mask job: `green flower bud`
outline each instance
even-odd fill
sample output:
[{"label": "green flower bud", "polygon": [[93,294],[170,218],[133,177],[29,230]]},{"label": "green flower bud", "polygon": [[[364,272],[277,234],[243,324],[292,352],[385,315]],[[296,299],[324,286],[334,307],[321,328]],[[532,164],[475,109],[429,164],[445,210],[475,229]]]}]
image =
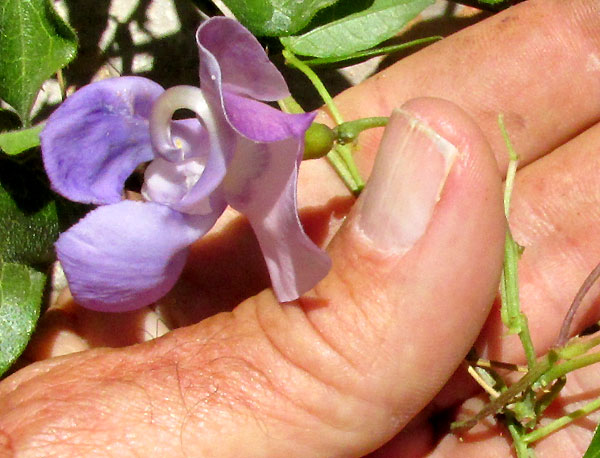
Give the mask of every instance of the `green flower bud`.
[{"label": "green flower bud", "polygon": [[324,156],[332,149],[335,138],[335,134],[334,131],[324,124],[318,123],[313,123],[306,132],[305,137],[305,147],[303,159],[316,159]]}]

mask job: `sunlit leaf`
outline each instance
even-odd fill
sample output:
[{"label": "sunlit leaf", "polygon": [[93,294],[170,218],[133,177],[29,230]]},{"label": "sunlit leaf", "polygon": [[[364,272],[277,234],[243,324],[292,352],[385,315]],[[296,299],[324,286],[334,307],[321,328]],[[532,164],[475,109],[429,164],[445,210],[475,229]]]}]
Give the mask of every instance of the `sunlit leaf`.
[{"label": "sunlit leaf", "polygon": [[39,125],[26,129],[0,133],[0,149],[5,153],[9,155],[17,155],[27,150],[40,145],[39,133],[40,133],[44,125]]},{"label": "sunlit leaf", "polygon": [[339,0],[306,0],[302,1],[292,0],[224,0],[224,2],[240,22],[256,35],[261,36],[279,36],[293,34],[305,27],[318,11],[337,2]]},{"label": "sunlit leaf", "polygon": [[58,16],[50,0],[1,0],[0,5],[0,97],[15,109],[24,124],[28,125],[31,108],[43,82],[71,61],[76,56],[77,40],[74,31]]},{"label": "sunlit leaf", "polygon": [[319,57],[330,57],[345,56],[374,46],[394,36],[411,20],[427,7],[435,2],[432,0],[375,0],[371,6],[364,10],[318,27],[302,35],[281,38],[282,43],[294,53],[300,55]]},{"label": "sunlit leaf", "polygon": [[45,284],[45,275],[27,266],[15,263],[5,263],[0,256],[0,375],[7,371],[24,350],[39,318],[42,296]]}]

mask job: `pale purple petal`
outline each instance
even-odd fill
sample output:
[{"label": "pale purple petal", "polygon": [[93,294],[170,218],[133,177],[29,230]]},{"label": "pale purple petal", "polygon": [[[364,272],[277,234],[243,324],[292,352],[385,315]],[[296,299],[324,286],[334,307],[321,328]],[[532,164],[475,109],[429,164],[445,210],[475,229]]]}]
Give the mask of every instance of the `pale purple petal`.
[{"label": "pale purple petal", "polygon": [[160,298],[170,290],[180,274],[186,259],[189,245],[207,232],[217,219],[217,213],[203,217],[188,217],[159,204],[143,202],[123,201],[117,204],[103,206],[93,211],[66,232],[61,235],[56,245],[57,254],[66,274],[72,294],[78,303],[87,308],[101,311],[118,312],[133,310],[147,305]]},{"label": "pale purple petal", "polygon": [[[146,200],[156,202],[173,208],[179,204],[189,191],[198,181],[204,170],[204,162],[198,158],[191,158],[176,162],[172,162],[159,158],[155,158],[148,166],[145,171],[144,178],[144,183],[142,189],[142,194]],[[195,211],[186,213],[202,214],[211,212],[207,200],[200,201]]]},{"label": "pale purple petal", "polygon": [[176,142],[181,145],[181,149],[186,152],[184,158],[206,156],[209,145],[209,140],[207,131],[203,127],[201,123],[195,118],[188,119],[171,121],[171,129],[172,135]]},{"label": "pale purple petal", "polygon": [[226,197],[230,205],[245,214],[254,230],[267,264],[275,293],[280,301],[284,302],[296,299],[311,288],[326,275],[332,264],[327,254],[313,243],[305,233],[298,218],[296,198],[297,174],[297,155],[302,149],[301,143],[294,137],[282,141],[271,143],[257,143],[246,140],[242,143],[231,164],[224,184]]},{"label": "pale purple petal", "polygon": [[153,155],[149,137],[148,122],[153,101],[164,91],[161,86],[148,79],[137,77],[122,77],[105,80],[85,86],[73,94],[50,116],[44,129],[40,135],[45,168],[54,190],[73,201],[100,204],[113,203],[121,200],[124,182],[139,164],[152,159]]},{"label": "pale purple petal", "polygon": [[208,133],[196,118],[183,120],[171,121],[168,128],[170,142],[177,145],[184,152],[183,159],[175,162],[168,161],[159,156],[154,159],[145,170],[142,194],[145,199],[170,206],[177,210],[173,205],[177,205],[197,182],[205,168],[205,164],[210,150],[210,143]]},{"label": "pale purple petal", "polygon": [[214,188],[206,189],[200,181],[205,169],[203,162],[197,158],[187,159],[176,163],[167,161],[161,158],[156,158],[147,168],[145,172],[145,180],[142,189],[142,194],[146,200],[160,203],[180,212],[193,215],[204,215],[216,212],[221,213],[227,206],[221,192]]},{"label": "pale purple petal", "polygon": [[[170,88],[163,92],[155,101],[152,108],[149,127],[151,142],[158,155],[169,161],[175,162],[200,154],[192,150],[209,147],[212,141],[218,146],[219,132],[211,106],[207,102],[202,90],[194,86],[182,85]],[[173,129],[174,127],[172,117],[178,109],[187,109],[196,113],[197,121],[204,133],[203,139],[206,143],[200,144],[177,137],[177,133]],[[204,155],[207,153],[199,153]]]},{"label": "pale purple petal", "polygon": [[[197,209],[220,185],[226,174],[226,165],[234,155],[237,136],[221,111],[219,102],[216,109],[212,107],[202,90],[189,86],[177,86],[167,90],[157,100],[153,108],[150,126],[150,131],[153,145],[162,158],[175,164],[190,158],[200,159],[204,169],[191,188],[188,184],[178,193],[168,192],[172,197],[166,200],[161,198],[156,199],[180,211],[188,213],[197,213]],[[173,130],[173,124],[169,119],[178,108],[186,108],[194,111],[205,134],[202,138],[202,143],[197,144],[177,137],[177,133]],[[166,168],[158,165],[152,166],[150,172]],[[180,173],[173,170],[172,179]]]},{"label": "pale purple petal", "polygon": [[261,247],[270,275],[274,292],[280,302],[285,302],[295,300],[313,287],[326,276],[331,267],[331,261],[328,255],[311,241],[305,233],[297,215],[295,190],[296,173],[289,177],[288,185],[273,206],[262,211],[249,211],[245,213],[251,224]]},{"label": "pale purple petal", "polygon": [[201,88],[221,91],[215,87],[222,84],[223,90],[230,91],[260,100],[273,101],[283,99],[289,95],[289,91],[282,75],[271,62],[257,39],[238,22],[232,19],[221,17],[215,17],[204,22],[197,31],[197,39],[200,55],[200,76]]},{"label": "pale purple petal", "polygon": [[303,140],[306,131],[314,119],[317,113],[291,114],[285,113],[266,104],[228,92],[223,92],[223,98],[226,115],[230,123],[239,133],[252,140],[262,142],[270,142],[282,140],[291,137],[295,137]]}]

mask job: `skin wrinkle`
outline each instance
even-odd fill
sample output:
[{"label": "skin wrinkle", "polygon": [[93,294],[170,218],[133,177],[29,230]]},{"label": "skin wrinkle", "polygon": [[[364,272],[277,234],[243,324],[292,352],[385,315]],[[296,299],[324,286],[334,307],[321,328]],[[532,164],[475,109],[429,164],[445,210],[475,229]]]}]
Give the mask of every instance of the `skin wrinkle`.
[{"label": "skin wrinkle", "polygon": [[[262,425],[262,423],[253,411],[262,411],[262,409],[257,409],[258,405],[254,404],[248,399],[242,396],[238,396],[234,394],[234,390],[230,389],[230,383],[227,383],[227,389],[221,389],[219,382],[214,382],[214,391],[210,392],[204,397],[196,401],[193,406],[188,408],[188,412],[181,423],[180,434],[182,451],[186,449],[184,445],[184,436],[187,422],[189,422],[189,430],[195,427],[201,431],[203,428],[198,426],[203,424],[205,420],[209,416],[211,407],[220,406],[221,413],[231,417],[242,416],[245,418],[252,418],[256,424]],[[217,358],[206,363],[209,366],[215,365],[234,360],[237,364],[241,361],[231,358]],[[248,371],[258,372],[255,368],[251,368],[247,361],[243,361]],[[216,370],[211,377],[212,380],[217,379],[225,380],[225,377],[216,376]],[[196,424],[192,423],[192,419],[196,419]],[[198,433],[189,433],[196,437]],[[261,426],[260,430],[265,430]],[[193,443],[193,439],[189,440]]]},{"label": "skin wrinkle", "polygon": [[[510,227],[514,238],[520,245],[526,247],[532,245],[535,239],[539,239],[551,235],[555,230],[555,226],[550,220],[550,215],[547,209],[543,206],[536,205],[531,199],[521,199],[519,190],[516,183],[515,185],[511,204],[510,221]],[[523,231],[523,227],[527,229],[527,232]]]},{"label": "skin wrinkle", "polygon": [[[293,358],[294,350],[286,350],[285,345],[289,341],[281,342],[274,339],[273,333],[268,330],[272,327],[266,324],[261,311],[264,307],[256,307],[256,317],[261,330],[270,345],[283,361],[287,362],[305,375],[313,379],[324,386],[332,387],[331,381],[326,381],[324,377],[319,373],[310,373],[303,363]],[[337,356],[338,356],[351,367],[354,375],[358,377],[359,373],[350,364],[348,360],[346,359],[332,348],[323,336],[309,319],[305,313],[303,322],[309,325],[309,331],[312,335],[310,339],[313,342],[317,340],[322,343]],[[350,395],[338,385],[337,390],[341,394],[345,396]],[[298,404],[298,402],[284,394],[292,404]],[[316,417],[319,416],[303,405],[303,408],[308,411]],[[285,316],[285,312],[283,312],[284,320],[291,319]],[[298,346],[293,342],[294,349]],[[302,303],[302,297],[297,302]],[[317,353],[322,353],[322,350]]]},{"label": "skin wrinkle", "polygon": [[[331,270],[336,273],[333,278],[335,283],[337,283],[336,287],[338,291],[342,291],[345,296],[341,302],[345,304],[346,312],[343,317],[337,314],[341,324],[347,324],[348,308],[348,304],[352,304],[352,311],[358,311],[362,319],[361,324],[364,320],[364,312],[358,305],[357,296],[353,286],[348,278],[344,275],[340,275],[335,268]],[[359,368],[364,369],[358,362],[347,353],[351,352],[360,356],[360,352],[357,352],[358,348],[353,348],[349,345],[345,346],[336,345],[333,340],[333,334],[327,341],[329,345],[339,354],[341,355],[345,361],[349,361],[352,368],[357,372]],[[346,328],[344,333],[358,336],[364,333],[353,332]],[[311,320],[314,328],[319,328],[316,322]],[[350,320],[353,325],[357,324],[357,319]],[[358,342],[363,342],[363,339],[352,339]],[[308,313],[307,316],[309,318],[315,314]],[[356,325],[355,329],[358,331],[360,327]],[[330,307],[337,307],[333,303]],[[320,290],[316,287],[315,291]]]},{"label": "skin wrinkle", "polygon": [[[375,310],[365,310],[375,302],[381,309],[376,313],[382,316],[390,316],[393,310],[390,306],[382,308],[386,300],[378,298],[371,302],[358,296],[358,291],[363,296],[368,292],[369,288],[355,286],[362,283],[359,272],[369,271],[372,285],[380,282],[385,275],[381,275],[379,271],[382,267],[382,263],[378,260],[372,261],[364,256],[369,250],[353,239],[345,241],[355,248],[343,258],[339,258],[325,281],[314,288],[315,293],[321,297],[325,297],[328,289],[334,288],[339,298],[337,302],[327,305],[337,311],[342,303],[345,310],[341,314],[336,313],[337,321],[330,317],[320,325],[316,324],[322,319],[317,316],[320,310],[312,310],[307,312],[307,317],[316,329],[326,328],[343,328],[343,335],[353,335],[357,337],[351,340],[357,344],[352,346],[347,343],[336,345],[333,340],[341,340],[338,334],[332,334],[330,338],[324,337],[330,346],[346,360],[356,370],[360,369],[363,374],[370,374],[374,364],[378,358],[363,358],[365,348],[373,348],[376,344],[380,349],[386,338],[382,328],[372,328],[372,332],[368,332],[365,327],[372,321],[366,317],[375,315]],[[389,325],[389,320],[384,319],[380,325],[384,326]],[[344,244],[346,242],[338,240],[336,243]],[[354,312],[350,318],[350,309]],[[351,358],[350,353],[357,355]],[[337,322],[333,326],[332,321]],[[362,358],[362,362],[357,361]]]},{"label": "skin wrinkle", "polygon": [[[355,430],[355,426],[352,426],[348,424],[340,428],[341,424],[336,424],[333,426],[335,430],[344,434],[345,433],[350,433],[354,435],[356,433]],[[331,420],[326,420],[326,416],[325,418],[322,414],[318,416],[321,420],[321,424],[331,424]],[[275,392],[279,394],[282,392],[281,388],[275,388]],[[325,384],[326,387],[331,388],[332,388],[331,384]],[[346,416],[344,422],[347,422],[350,418]],[[336,401],[336,405],[337,404],[341,406],[342,405],[341,403]],[[305,413],[306,409],[306,408],[302,409]],[[339,391],[339,388],[334,388],[338,391]],[[374,404],[371,402],[369,402],[370,405]],[[322,432],[322,428],[320,427],[321,432]],[[271,417],[273,416],[271,413]],[[287,360],[287,358],[284,359]]]},{"label": "skin wrinkle", "polygon": [[[105,406],[109,409],[110,409],[112,403],[108,403],[109,404]],[[73,398],[73,394],[72,393],[70,397],[71,399]],[[51,409],[52,412],[55,409]],[[56,413],[55,411],[54,413]],[[85,396],[85,393],[84,394]]]},{"label": "skin wrinkle", "polygon": [[[227,386],[225,389],[219,388],[218,392],[222,395],[226,393],[227,398],[231,397],[237,401],[231,405],[245,405],[244,412],[251,413],[254,411],[267,413],[266,418],[275,418],[280,422],[293,424],[287,416],[272,411],[269,407],[248,402],[253,402],[248,396],[248,391],[241,386],[234,383],[236,387],[232,389],[232,380],[247,379],[252,379],[256,380],[256,374],[262,380],[261,384],[266,384],[266,390],[271,393],[275,393],[279,399],[282,395],[290,402],[291,400],[288,396],[269,381],[270,376],[263,372],[253,363],[250,355],[243,354],[243,356],[225,357],[210,360],[201,366],[209,367],[217,379],[225,380]],[[244,374],[248,369],[255,375],[251,376],[232,377],[231,369],[229,361],[234,361],[237,363],[242,363],[242,367],[246,367]],[[225,360],[227,369],[220,371],[216,370],[214,367],[218,362],[219,368]],[[256,397],[256,386],[251,391],[253,394],[252,398]],[[222,398],[217,402],[222,405],[229,403],[224,403]],[[265,399],[271,399],[269,395],[261,396],[259,396]],[[287,408],[282,411],[290,413]],[[241,397],[234,393],[242,393]],[[305,407],[302,411],[308,413]],[[322,422],[325,418],[319,418]],[[296,408],[299,408],[296,402]]]},{"label": "skin wrinkle", "polygon": [[[301,431],[314,430],[313,420],[318,420],[319,430],[323,434],[323,426],[327,426],[323,419],[315,416],[304,408],[300,408],[297,403],[292,403],[289,397],[282,393],[281,390],[271,383],[269,377],[263,372],[255,366],[253,366],[266,384],[268,393],[275,394],[277,398],[278,409],[274,410],[270,407],[265,406],[264,403],[248,405],[244,412],[246,418],[251,417],[265,435],[265,439],[274,439],[278,442],[281,442],[283,438],[274,436],[270,433],[270,429],[269,423],[276,421],[277,426],[284,424]],[[241,396],[232,396],[236,402],[231,407],[242,405],[248,404],[249,394],[248,390],[241,390]],[[290,416],[291,409],[287,407],[281,407],[281,403],[282,395],[284,400],[296,410],[296,415]],[[297,415],[301,411],[303,415],[308,414],[313,417],[308,425],[305,420],[300,420]],[[223,379],[229,381],[231,378],[231,371],[223,374]],[[272,395],[261,396],[262,399],[271,399]],[[243,364],[247,365],[252,364],[245,360]],[[255,397],[255,391],[252,391],[252,397]],[[268,423],[265,419],[269,419]]]},{"label": "skin wrinkle", "polygon": [[[182,416],[178,429],[179,433],[178,435],[180,447],[181,452],[183,456],[187,457],[189,455],[185,452],[184,437],[184,433],[187,421],[192,415],[192,411],[188,406],[186,402],[184,393],[183,388],[181,382],[181,378],[179,370],[179,362],[175,362],[174,366],[176,375],[177,384],[179,397],[184,407],[186,413]],[[198,403],[202,402],[202,400],[199,400]],[[210,397],[210,393],[206,395]]]},{"label": "skin wrinkle", "polygon": [[[576,1],[576,6],[572,9],[573,13],[567,17],[576,24],[570,28],[571,30],[582,31],[582,35],[587,38],[588,37],[590,42],[600,42],[600,33],[596,27],[592,27],[589,18],[600,15],[600,4],[594,1],[590,2],[585,0]],[[592,49],[598,50],[598,46],[592,46]]]},{"label": "skin wrinkle", "polygon": [[[312,318],[314,314],[307,310],[305,313],[306,318],[310,323],[312,328],[316,330],[317,333],[320,337],[327,345],[330,348],[343,359],[354,372],[360,372],[357,364],[337,346],[334,342],[333,336],[327,336],[328,333],[324,332],[321,326]],[[344,284],[344,279],[340,277],[335,266],[334,266],[324,281],[341,284]],[[320,293],[323,289],[321,285],[317,284],[313,290],[318,298],[326,297],[326,293]],[[348,292],[348,288],[341,288],[339,293],[344,295],[344,297],[339,299],[346,304],[350,299],[347,298]],[[335,305],[332,304],[326,304],[331,307]]]},{"label": "skin wrinkle", "polygon": [[13,453],[14,455],[15,450],[13,445],[13,441],[9,433],[6,432],[2,426],[1,424],[0,426],[0,447],[5,451],[11,452],[11,457]]},{"label": "skin wrinkle", "polygon": [[[149,424],[146,413],[148,405],[152,409],[151,399],[147,390],[138,383],[126,380],[113,380],[110,386],[111,393],[121,391],[119,388],[121,385],[134,388],[136,392],[141,392],[143,395],[143,400],[139,400],[133,397],[131,389],[125,389],[130,395],[125,399],[121,401],[117,399],[117,403],[126,403],[126,408],[122,411],[127,411],[128,415],[132,415],[132,407],[136,407],[135,411],[141,412],[141,415],[133,415],[143,423]],[[97,413],[94,418],[109,418],[113,415],[111,411],[114,405],[113,396],[111,395],[107,402],[101,405],[101,409],[97,409]],[[135,444],[123,437],[123,444],[127,444],[133,453],[133,448]],[[98,433],[98,428],[95,424],[89,428],[94,433]],[[126,435],[126,430],[117,434],[120,436]],[[102,385],[101,392],[103,393],[108,390]],[[106,435],[111,436],[112,430],[109,428]],[[103,442],[98,441],[96,448]],[[98,424],[105,424],[104,420]],[[121,441],[116,442],[121,443]]]},{"label": "skin wrinkle", "polygon": [[[199,431],[192,433],[191,443],[195,443],[195,436],[204,429],[203,425],[209,411],[214,412],[216,406],[221,413],[220,416],[235,417],[240,418],[240,413],[245,418],[253,417],[256,422],[258,418],[254,411],[262,412],[264,408],[252,403],[252,399],[245,395],[239,396],[235,392],[245,393],[243,389],[233,388],[239,380],[247,378],[256,380],[256,374],[261,373],[246,360],[238,357],[217,357],[196,365],[200,367],[209,368],[209,370],[203,370],[200,375],[194,370],[187,370],[189,382],[182,377],[177,363],[176,368],[179,396],[185,406],[186,413],[183,418],[178,429],[179,433],[181,448],[184,454],[186,448],[184,438],[186,428],[193,431],[194,427]],[[231,367],[233,362],[236,368],[234,372],[240,374],[240,367],[246,368],[241,372],[251,371],[255,375],[247,377],[242,376],[232,377]],[[209,390],[204,389],[198,390],[197,382],[201,377],[209,380]],[[189,401],[190,397],[198,397],[192,393],[197,391],[206,392],[206,396],[201,396],[190,405]],[[209,422],[216,419],[209,417]]]},{"label": "skin wrinkle", "polygon": [[[360,374],[353,362],[342,353],[335,348],[332,343],[313,320],[310,319],[311,313],[307,309],[312,306],[306,304],[306,296],[298,298],[297,302],[299,303],[300,309],[304,312],[303,317],[319,340],[321,342],[345,363],[346,363],[346,367],[356,374]],[[314,289],[316,295],[320,298],[318,284]]]},{"label": "skin wrinkle", "polygon": [[[240,414],[244,414],[244,418],[251,416],[256,420],[256,416],[252,414],[251,408],[245,409],[242,413],[242,409],[232,410],[236,403],[230,402],[225,402],[223,394],[217,382],[214,382],[215,377],[211,374],[212,385],[215,388],[199,399],[191,406],[186,406],[186,413],[182,418],[178,429],[179,433],[179,439],[181,452],[185,456],[197,456],[198,450],[192,451],[190,455],[186,452],[186,448],[185,442],[186,430],[190,431],[191,436],[188,441],[193,444],[199,432],[203,431],[204,425],[211,408],[218,406],[222,416],[226,412],[230,417]],[[179,382],[180,396],[185,400],[184,389]],[[241,399],[228,394],[226,399],[235,399],[239,402]],[[246,402],[240,402],[240,405],[249,404]],[[196,433],[193,432],[195,427]]]},{"label": "skin wrinkle", "polygon": [[[566,173],[557,178],[548,177],[539,170],[550,169],[557,165],[557,160],[562,162],[562,168],[568,171],[572,168],[577,168],[578,156],[586,156],[586,160],[590,162],[590,156],[598,157],[598,151],[594,151],[584,155],[577,151],[577,144],[567,143],[565,148],[561,148],[521,170],[515,183],[515,188],[511,214],[511,226],[518,241],[525,245],[536,243],[541,239],[561,230],[570,217],[576,218],[579,223],[583,218],[593,221],[598,213],[596,202],[600,196],[600,190],[594,182],[594,177],[579,173],[577,181],[573,178],[571,173]],[[540,199],[525,198],[521,196],[534,194],[548,199]],[[586,211],[582,211],[581,204],[586,204]],[[568,159],[572,155],[574,148],[576,157]],[[596,125],[592,129],[597,130],[600,125]],[[589,131],[581,135],[587,137]],[[565,211],[570,215],[565,219]],[[589,168],[594,169],[594,165],[590,164]],[[565,160],[569,161],[565,168]]]},{"label": "skin wrinkle", "polygon": [[[257,298],[259,304],[255,308],[255,315],[260,329],[270,346],[283,361],[289,364],[296,370],[301,372],[305,378],[309,378],[318,384],[326,388],[332,388],[342,396],[348,397],[349,393],[327,382],[316,373],[311,373],[300,363],[292,358],[290,351],[286,351],[284,347],[274,340],[271,332],[269,332],[270,326],[265,326],[263,315],[260,311],[271,307],[265,301],[261,301]],[[320,406],[312,406],[298,399],[279,389],[274,389],[279,393],[290,403],[302,411],[307,413],[315,419],[324,424],[329,426],[333,429],[340,430],[340,425],[335,425],[331,419],[327,419],[327,415],[320,411]],[[318,336],[319,340],[324,341],[323,337],[319,334],[311,323],[311,327],[314,333]],[[283,315],[285,320],[285,313],[281,310],[275,312],[279,316]],[[260,306],[261,302],[265,304],[263,307]],[[332,348],[326,343],[330,349]],[[339,354],[333,350],[338,356]]]},{"label": "skin wrinkle", "polygon": [[[362,403],[375,407],[379,410],[388,408],[387,404],[380,402],[375,402],[371,393],[365,392],[364,395],[351,394],[349,391],[349,386],[346,384],[327,379],[320,371],[312,374],[299,362],[294,359],[291,352],[285,349],[283,345],[286,342],[281,342],[273,340],[271,330],[273,326],[266,325],[263,313],[259,313],[265,307],[256,306],[257,321],[272,348],[276,351],[283,361],[290,363],[295,368],[299,370],[305,375],[314,380],[320,385],[329,389],[333,389],[337,393],[346,398],[350,396],[358,400]],[[275,390],[282,395],[291,403],[301,410],[310,414],[317,419],[323,424],[329,425],[332,429],[340,430],[340,425],[334,423],[332,419],[327,419],[327,413],[319,412],[320,407],[316,406],[311,407],[309,404],[303,403],[279,389]],[[350,364],[348,359],[332,348],[330,344],[321,332],[317,329],[315,324],[310,319],[310,313],[303,313],[304,322],[309,324],[310,328],[320,341],[325,342],[328,348],[332,350],[336,356],[340,356],[344,362],[349,364],[355,377],[359,377],[355,367]],[[284,320],[295,318],[294,317],[284,318]],[[347,428],[343,428],[342,431],[347,431]],[[269,308],[268,303],[264,306]],[[308,340],[314,341],[314,338]]]}]

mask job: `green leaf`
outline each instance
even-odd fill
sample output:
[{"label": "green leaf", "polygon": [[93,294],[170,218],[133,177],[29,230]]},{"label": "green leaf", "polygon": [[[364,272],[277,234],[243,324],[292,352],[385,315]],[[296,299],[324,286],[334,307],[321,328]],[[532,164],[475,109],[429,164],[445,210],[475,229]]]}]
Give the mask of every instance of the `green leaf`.
[{"label": "green leaf", "polygon": [[45,125],[41,124],[30,128],[8,132],[0,133],[0,149],[9,155],[17,155],[27,150],[40,145],[40,141],[39,134]]},{"label": "green leaf", "polygon": [[598,425],[595,431],[594,435],[590,444],[586,452],[582,458],[600,458],[600,425]]},{"label": "green leaf", "polygon": [[16,262],[31,265],[44,265],[54,260],[53,245],[61,231],[65,230],[70,224],[83,214],[84,206],[69,202],[50,190],[37,154],[20,164],[8,157],[0,157],[0,256],[7,262]]},{"label": "green leaf", "polygon": [[42,296],[45,284],[45,275],[25,265],[4,262],[0,256],[0,376],[11,366],[24,350],[39,318]]},{"label": "green leaf", "polygon": [[315,14],[320,10],[337,2],[339,0],[306,0],[302,1],[294,0],[223,0],[227,7],[231,10],[238,20],[254,34],[258,36],[278,36],[289,35],[297,32],[308,24]]},{"label": "green leaf", "polygon": [[435,2],[433,0],[375,0],[369,8],[332,22],[318,27],[302,35],[280,38],[283,45],[298,55],[321,57],[335,57],[344,56],[370,48],[394,36],[411,20],[427,7]]},{"label": "green leaf", "polygon": [[0,7],[0,96],[15,109],[24,125],[28,126],[31,109],[42,83],[67,64],[76,56],[77,40],[75,33],[58,15],[54,9],[51,0],[2,0]]}]

